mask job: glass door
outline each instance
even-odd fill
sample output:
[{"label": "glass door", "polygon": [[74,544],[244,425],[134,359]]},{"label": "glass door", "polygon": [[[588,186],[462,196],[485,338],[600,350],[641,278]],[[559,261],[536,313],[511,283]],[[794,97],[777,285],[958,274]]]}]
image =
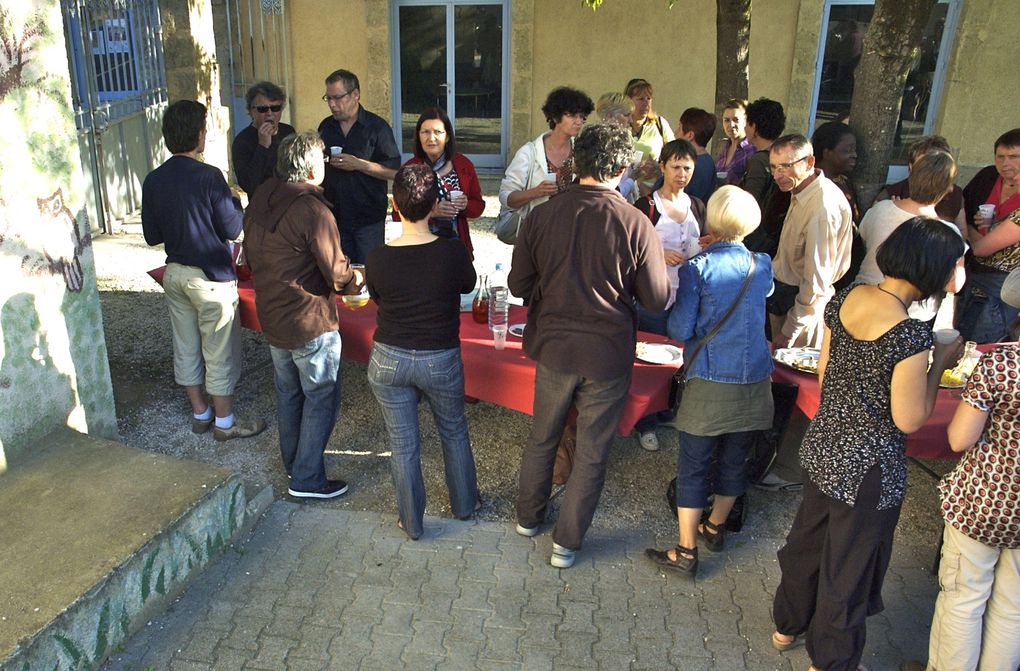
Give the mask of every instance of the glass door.
[{"label": "glass door", "polygon": [[458,151],[468,156],[477,167],[503,167],[506,148],[507,63],[506,32],[507,3],[503,0],[480,1],[444,0],[394,0],[393,12],[394,118],[399,125],[398,139],[405,159],[413,153],[415,124],[421,111],[435,105],[446,110],[454,125]]}]

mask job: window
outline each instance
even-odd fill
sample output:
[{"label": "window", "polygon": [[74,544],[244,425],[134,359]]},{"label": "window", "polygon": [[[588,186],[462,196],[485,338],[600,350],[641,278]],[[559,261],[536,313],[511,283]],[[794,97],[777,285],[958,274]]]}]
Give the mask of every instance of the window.
[{"label": "window", "polygon": [[[867,0],[827,0],[823,16],[823,28],[820,38],[812,110],[809,126],[812,130],[822,123],[848,115],[854,84],[854,71],[862,53],[863,41],[874,11],[874,2]],[[918,57],[908,76],[904,89],[891,162],[905,165],[907,148],[915,139],[932,132],[947,62],[958,16],[960,0],[940,0],[934,7],[923,33]]]}]

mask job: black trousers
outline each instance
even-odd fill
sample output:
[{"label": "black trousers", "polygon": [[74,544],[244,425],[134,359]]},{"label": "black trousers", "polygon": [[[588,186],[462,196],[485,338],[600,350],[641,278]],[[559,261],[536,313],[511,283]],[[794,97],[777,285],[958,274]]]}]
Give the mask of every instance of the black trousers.
[{"label": "black trousers", "polygon": [[893,536],[901,508],[877,510],[881,484],[881,470],[876,465],[867,474],[859,489],[856,504],[852,507],[826,496],[809,479],[805,482],[803,498],[785,544],[777,553],[782,576],[774,601],[773,615],[777,630],[786,635],[805,635],[806,648],[813,665],[824,671],[854,671],[860,662],[866,639],[865,617],[882,611],[881,588],[891,555]]}]

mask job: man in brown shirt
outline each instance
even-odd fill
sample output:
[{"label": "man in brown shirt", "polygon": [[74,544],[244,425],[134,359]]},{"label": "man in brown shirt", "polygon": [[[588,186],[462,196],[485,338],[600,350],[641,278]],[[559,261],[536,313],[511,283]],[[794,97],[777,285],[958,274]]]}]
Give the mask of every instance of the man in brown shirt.
[{"label": "man in brown shirt", "polygon": [[315,132],[285,137],[280,146],[276,174],[257,188],[244,216],[244,246],[257,294],[257,315],[270,346],[274,368],[281,455],[290,480],[289,493],[296,497],[319,499],[339,497],[349,489],[343,480],[327,480],[323,454],[336,421],[340,399],[340,334],[334,293],[355,290],[364,282],[360,272],[352,270],[340,244],[337,226],[320,187],[325,171],[322,157],[323,143]]},{"label": "man in brown shirt", "polygon": [[629,131],[603,122],[584,128],[575,140],[573,158],[580,181],[531,212],[522,225],[513,255],[508,287],[515,295],[529,300],[528,321],[524,336],[524,351],[537,362],[533,426],[522,456],[517,507],[518,534],[534,537],[543,521],[550,494],[555,455],[571,404],[578,408],[575,461],[554,532],[552,567],[570,568],[593,516],[604,483],[609,448],[624,408],[631,378],[637,326],[636,302],[655,312],[665,308],[669,292],[663,250],[651,222],[615,190],[634,150]]}]

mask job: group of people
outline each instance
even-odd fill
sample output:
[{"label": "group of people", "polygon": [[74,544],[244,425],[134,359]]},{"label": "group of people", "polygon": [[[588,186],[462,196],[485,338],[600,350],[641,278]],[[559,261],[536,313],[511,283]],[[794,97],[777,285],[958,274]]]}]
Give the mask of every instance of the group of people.
[{"label": "group of people", "polygon": [[[676,487],[678,542],[673,548],[645,552],[655,566],[692,577],[697,572],[699,543],[713,553],[725,549],[726,517],[747,486],[743,464],[757,432],[773,424],[771,347],[817,346],[823,402],[800,447],[806,493],[779,559],[783,575],[775,597],[773,645],[782,651],[804,640],[815,669],[857,669],[864,648],[866,616],[881,610],[880,590],[906,485],[905,438],[930,416],[942,371],[958,358],[962,338],[933,342],[932,321],[947,312],[964,337],[1003,341],[1020,305],[1020,129],[1004,134],[995,144],[996,162],[961,191],[955,187],[956,165],[941,137],[924,138],[911,149],[909,180],[886,188],[888,198],[861,215],[850,176],[856,161],[856,138],[843,122],[822,123],[812,136],[785,134],[784,108],[775,100],[731,101],[723,111],[724,140],[708,154],[717,119],[693,107],[679,117],[679,137],[652,107],[653,85],[637,78],[596,101],[573,87],[556,87],[541,107],[550,129],[516,151],[499,188],[500,205],[519,220],[508,285],[528,306],[523,349],[536,363],[534,418],[518,473],[517,533],[531,538],[545,527],[556,454],[572,408],[576,409],[576,449],[552,537],[551,566],[572,567],[594,515],[606,476],[609,451],[628,394],[638,327],[684,342],[685,382],[679,406],[638,422],[641,447],[658,450],[657,424],[670,421],[680,432]],[[338,415],[340,346],[335,295],[367,290],[378,306],[377,328],[367,374],[387,427],[400,528],[413,540],[422,537],[425,503],[417,404],[428,401],[440,437],[452,513],[466,520],[482,507],[464,409],[463,366],[459,351],[460,296],[476,285],[468,221],[484,210],[478,176],[457,147],[453,124],[441,108],[426,109],[416,123],[414,157],[403,167],[390,125],[362,107],[357,76],[341,69],[326,77],[323,99],[331,111],[316,131],[299,133],[279,120],[286,94],[268,81],[254,85],[246,97],[252,122],[233,142],[234,171],[250,202],[243,212],[219,171],[198,161],[205,135],[205,108],[195,101],[176,101],[163,116],[164,137],[173,157],[145,178],[142,220],[147,242],[167,246],[165,285],[173,332],[175,378],[192,401],[192,429],[223,440],[257,434],[266,424],[233,418],[230,400],[239,375],[237,297],[229,243],[240,235],[258,297],[257,311],[274,363],[280,448],[293,497],[332,498],[347,492],[347,484],[326,474],[323,454]],[[960,659],[981,659],[982,668],[1015,668],[1019,662],[1020,515],[1016,514],[1020,348],[1008,344],[985,355],[971,379],[950,430],[950,445],[967,454],[942,483],[946,568],[932,632],[930,669],[956,669]],[[401,235],[384,244],[388,181]],[[942,298],[962,290],[955,310]]]}]

